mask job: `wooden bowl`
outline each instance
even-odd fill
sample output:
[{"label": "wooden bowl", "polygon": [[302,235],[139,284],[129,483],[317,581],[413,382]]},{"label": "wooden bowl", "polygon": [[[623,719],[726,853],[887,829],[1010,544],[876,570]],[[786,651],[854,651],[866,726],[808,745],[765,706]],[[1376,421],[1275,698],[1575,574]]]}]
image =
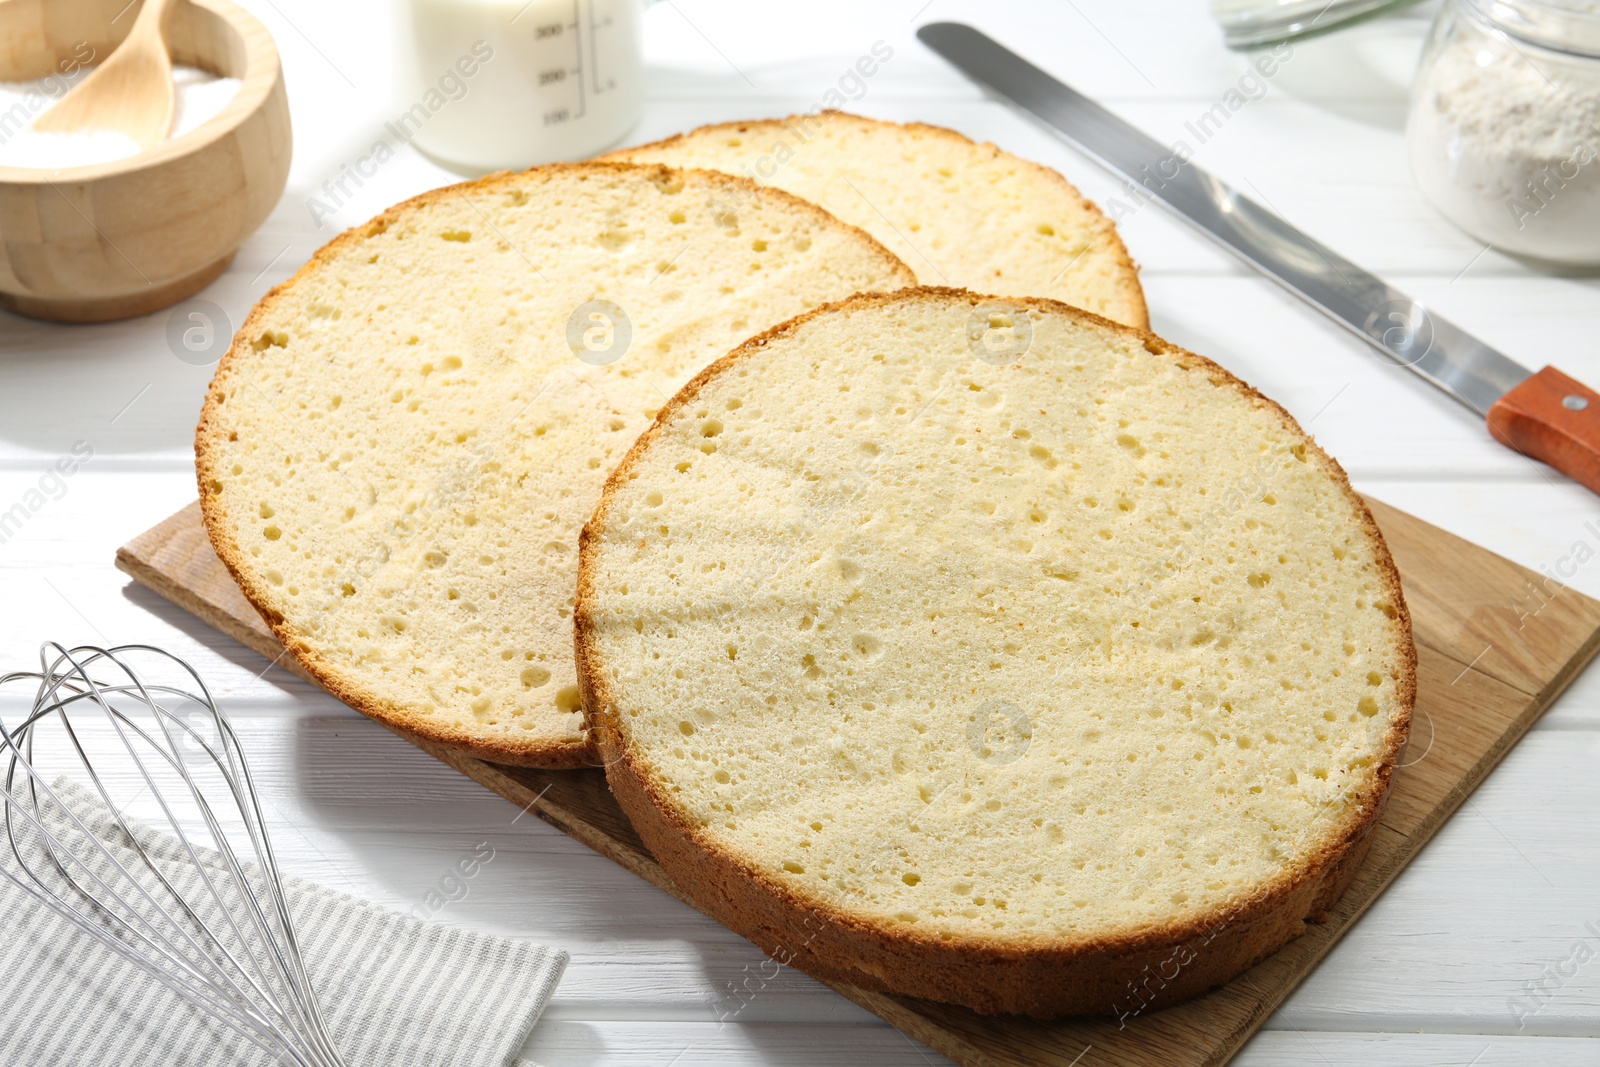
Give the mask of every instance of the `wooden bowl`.
[{"label": "wooden bowl", "polygon": [[[105,163],[54,170],[0,166],[0,307],[29,316],[67,322],[104,321],[147,313],[178,302],[208,284],[227,267],[239,245],[263,222],[283,192],[291,162],[291,135],[287,99],[277,49],[263,24],[228,0],[183,0],[170,10],[165,35],[173,61],[242,80],[238,93],[221,112],[196,129],[132,157]],[[122,0],[0,0],[0,81],[29,81],[108,56],[131,27],[138,5]],[[33,117],[0,112],[0,137]]]}]

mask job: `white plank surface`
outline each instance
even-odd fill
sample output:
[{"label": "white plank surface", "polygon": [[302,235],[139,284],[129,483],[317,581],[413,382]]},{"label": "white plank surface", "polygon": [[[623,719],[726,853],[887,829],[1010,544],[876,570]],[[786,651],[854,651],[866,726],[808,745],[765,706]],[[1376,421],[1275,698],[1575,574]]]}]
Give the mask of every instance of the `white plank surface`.
[{"label": "white plank surface", "polygon": [[[707,1064],[930,1064],[943,1060],[792,970],[783,972],[734,1018],[717,1020],[759,954],[745,942],[463,779],[316,690],[128,583],[110,564],[115,547],[193,498],[191,429],[211,369],[180,362],[167,346],[168,314],[74,329],[0,315],[0,511],[40,485],[44,470],[81,440],[94,454],[0,549],[0,651],[8,668],[33,662],[38,641],[150,641],[189,659],[213,685],[254,759],[285,868],[396,908],[416,907],[457,856],[488,839],[497,856],[437,918],[560,944],[574,961],[528,1052],[551,1066]],[[1238,1064],[1592,1064],[1600,1062],[1600,961],[1586,959],[1530,1012],[1528,986],[1567,961],[1600,918],[1600,676],[1581,678],[1240,1055]],[[881,39],[895,52],[853,107],[872,116],[939,122],[1058,167],[1100,202],[1120,186],[1031,122],[975,90],[914,42],[918,22],[951,18],[979,25],[1165,140],[1177,137],[1244,72],[1244,60],[1223,50],[1199,0],[1024,5],[1010,0],[749,5],[719,0],[672,0],[647,14],[649,102],[636,141],[705,122],[810,109],[856,56]],[[1252,184],[1299,225],[1529,364],[1553,363],[1600,382],[1600,278],[1549,275],[1490,251],[1443,223],[1410,184],[1402,131],[1406,87],[1431,8],[1299,46],[1265,93],[1201,148],[1196,161],[1245,188]],[[1558,566],[1600,514],[1596,499],[1567,480],[1493,445],[1473,417],[1348,339],[1151,207],[1124,220],[1125,239],[1141,263],[1158,331],[1223,363],[1286,404],[1349,469],[1358,487],[1534,568]],[[399,102],[390,98],[388,12],[379,4],[245,0],[276,34],[288,75],[296,134],[295,164],[283,203],[203,296],[236,327],[257,297],[288,275],[338,229],[454,176],[405,149],[319,229],[306,200],[368,147]],[[1568,581],[1600,597],[1600,563],[1591,562]]]}]

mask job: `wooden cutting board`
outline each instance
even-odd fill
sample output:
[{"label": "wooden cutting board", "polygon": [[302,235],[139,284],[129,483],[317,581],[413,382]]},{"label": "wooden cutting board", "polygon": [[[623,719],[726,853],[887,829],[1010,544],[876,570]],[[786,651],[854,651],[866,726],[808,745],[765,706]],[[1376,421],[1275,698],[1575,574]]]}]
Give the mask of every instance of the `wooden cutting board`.
[{"label": "wooden cutting board", "polygon": [[[977,1015],[967,1010],[830,983],[839,993],[967,1067],[1200,1067],[1225,1064],[1600,648],[1600,603],[1398,510],[1370,501],[1400,569],[1414,623],[1419,659],[1419,689],[1411,741],[1366,861],[1328,920],[1231,982],[1192,1002],[1123,1020],[1069,1019],[1048,1022]],[[195,503],[118,550],[116,565],[143,584],[268,658],[297,669],[212,553]],[[600,770],[545,772],[483,763],[423,744],[429,753],[667,892],[677,895],[608,792]]]}]

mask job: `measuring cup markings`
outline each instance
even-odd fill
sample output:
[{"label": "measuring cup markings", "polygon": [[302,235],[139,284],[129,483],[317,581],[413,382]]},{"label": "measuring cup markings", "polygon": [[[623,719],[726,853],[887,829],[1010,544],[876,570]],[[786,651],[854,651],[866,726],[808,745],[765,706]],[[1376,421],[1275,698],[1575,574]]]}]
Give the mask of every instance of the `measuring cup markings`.
[{"label": "measuring cup markings", "polygon": [[638,0],[405,0],[412,10],[413,56],[402,58],[409,72],[422,79],[461,39],[484,38],[503,59],[483,77],[475,92],[417,137],[418,147],[449,162],[488,168],[523,166],[560,159],[583,158],[618,140],[636,121],[642,105],[642,54]]}]

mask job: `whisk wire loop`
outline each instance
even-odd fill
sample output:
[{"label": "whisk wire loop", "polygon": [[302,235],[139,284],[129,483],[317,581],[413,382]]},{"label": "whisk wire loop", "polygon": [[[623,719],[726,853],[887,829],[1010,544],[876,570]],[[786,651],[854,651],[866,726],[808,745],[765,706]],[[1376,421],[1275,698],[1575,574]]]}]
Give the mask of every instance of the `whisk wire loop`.
[{"label": "whisk wire loop", "polygon": [[[218,708],[208,687],[190,665],[152,645],[65,648],[54,642],[40,646],[40,670],[0,675],[0,691],[23,680],[37,683],[31,709],[13,728],[0,721],[0,762],[4,767],[4,829],[8,855],[0,851],[0,876],[245,1040],[295,1067],[342,1067],[306,971],[256,789],[235,730]],[[42,767],[63,757],[87,779],[109,816],[80,811]],[[142,802],[160,815],[153,829],[131,822],[114,794],[117,783],[138,788],[125,804]],[[135,658],[183,673],[177,684],[145,680],[129,661]],[[177,708],[195,704],[187,722]],[[64,744],[46,745],[41,739],[58,735]]]}]

